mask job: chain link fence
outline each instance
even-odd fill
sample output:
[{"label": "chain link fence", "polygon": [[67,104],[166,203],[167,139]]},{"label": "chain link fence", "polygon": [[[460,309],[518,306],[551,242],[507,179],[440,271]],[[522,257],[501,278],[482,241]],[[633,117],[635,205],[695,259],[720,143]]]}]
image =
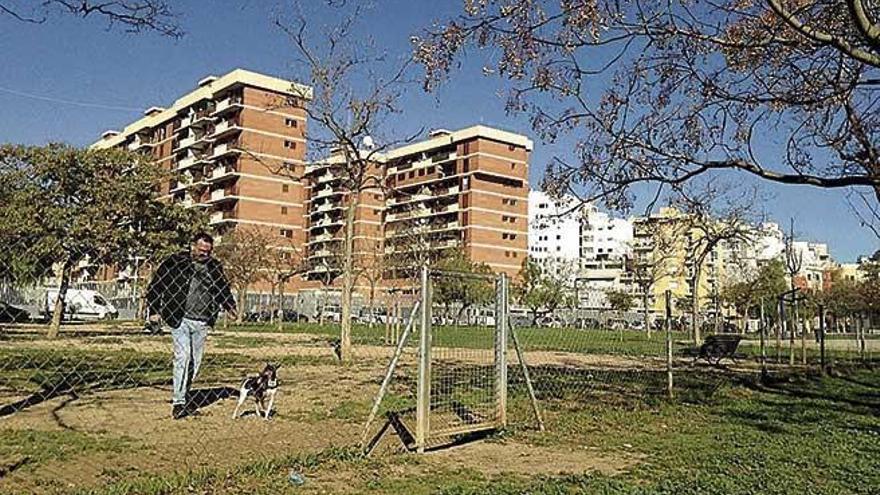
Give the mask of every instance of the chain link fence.
[{"label": "chain link fence", "polygon": [[[74,263],[65,278],[62,263],[49,263],[36,270],[4,257],[0,287],[0,493],[53,493],[123,482],[133,476],[153,475],[239,465],[246,461],[364,443],[364,427],[379,389],[387,378],[387,395],[374,414],[381,419],[394,411],[418,412],[420,340],[413,323],[422,297],[416,280],[406,289],[382,290],[372,303],[362,294],[356,300],[352,361],[343,364],[337,359],[339,324],[333,321],[339,292],[289,292],[256,283],[242,291],[231,280],[234,267],[195,267],[188,253],[163,269],[160,261],[129,266]],[[677,315],[655,315],[651,329],[638,324],[643,316],[606,310],[563,309],[534,315],[507,298],[499,302],[493,275],[480,282],[437,272],[430,314],[432,350],[429,409],[435,430],[451,432],[450,441],[461,440],[468,426],[496,422],[499,398],[497,333],[501,318],[507,322],[505,423],[510,430],[552,428],[567,408],[587,404],[611,407],[668,400],[670,393],[678,400],[705,397],[732,377],[820,372],[822,346],[816,332],[823,321],[826,368],[876,363],[879,340],[876,318],[825,314],[824,320],[801,305],[797,313],[788,309],[728,334],[707,326],[702,345],[697,345]],[[273,411],[258,415],[254,395],[276,389]],[[279,366],[274,387],[259,378],[267,363]],[[238,418],[231,418],[243,386],[248,396]],[[390,378],[386,373],[395,355],[398,362]],[[396,440],[384,445],[398,452],[402,443]],[[158,312],[161,324],[144,324]],[[174,420],[174,403],[183,406]]]}]

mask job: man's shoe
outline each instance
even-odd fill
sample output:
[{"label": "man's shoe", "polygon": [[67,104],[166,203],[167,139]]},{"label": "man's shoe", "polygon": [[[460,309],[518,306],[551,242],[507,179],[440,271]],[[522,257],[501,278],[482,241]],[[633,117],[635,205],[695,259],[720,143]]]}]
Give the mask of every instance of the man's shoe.
[{"label": "man's shoe", "polygon": [[176,420],[181,419],[186,417],[189,413],[185,405],[175,404],[172,409],[172,417]]}]

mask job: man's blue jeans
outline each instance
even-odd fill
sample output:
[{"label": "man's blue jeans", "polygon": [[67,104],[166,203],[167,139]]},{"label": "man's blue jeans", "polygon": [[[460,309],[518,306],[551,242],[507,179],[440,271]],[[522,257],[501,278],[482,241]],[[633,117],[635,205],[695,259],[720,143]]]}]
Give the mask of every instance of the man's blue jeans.
[{"label": "man's blue jeans", "polygon": [[184,318],[179,326],[171,329],[173,344],[173,382],[172,405],[182,405],[186,403],[186,397],[193,381],[197,376],[204,352],[208,327],[207,323]]}]

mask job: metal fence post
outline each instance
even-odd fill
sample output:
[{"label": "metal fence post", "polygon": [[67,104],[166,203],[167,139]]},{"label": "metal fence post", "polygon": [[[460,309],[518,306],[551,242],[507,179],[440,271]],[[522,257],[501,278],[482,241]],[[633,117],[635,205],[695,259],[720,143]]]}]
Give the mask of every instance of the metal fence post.
[{"label": "metal fence post", "polygon": [[507,349],[508,307],[508,282],[507,275],[503,273],[498,277],[496,282],[495,337],[496,411],[497,424],[501,428],[505,428],[507,424]]},{"label": "metal fence post", "polygon": [[826,374],[826,363],[825,340],[825,311],[824,307],[821,303],[818,308],[819,308],[819,333],[820,355],[820,369],[821,374]]},{"label": "metal fence post", "polygon": [[430,412],[431,375],[430,370],[431,334],[431,307],[432,303],[430,278],[428,268],[424,266],[421,271],[421,318],[417,399],[416,410],[416,448],[418,453],[423,453],[430,430],[429,420]]},{"label": "metal fence post", "polygon": [[673,387],[672,349],[672,328],[671,291],[666,289],[665,294],[666,327],[666,356],[667,378],[667,390],[669,398],[674,398]]}]

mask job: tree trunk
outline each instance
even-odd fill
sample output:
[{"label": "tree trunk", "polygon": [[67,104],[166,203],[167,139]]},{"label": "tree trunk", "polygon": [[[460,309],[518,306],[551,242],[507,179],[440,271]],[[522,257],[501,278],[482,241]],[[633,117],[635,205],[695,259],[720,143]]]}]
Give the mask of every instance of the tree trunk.
[{"label": "tree trunk", "polygon": [[643,297],[644,324],[646,332],[647,338],[650,339],[652,334],[651,323],[649,315],[648,302],[649,301],[648,288],[644,289],[642,299]]},{"label": "tree trunk", "polygon": [[368,303],[369,327],[371,330],[374,326],[374,318],[375,314],[374,310],[375,288],[375,283],[371,283],[370,288]]},{"label": "tree trunk", "polygon": [[280,333],[283,331],[284,313],[284,280],[282,277],[279,281],[279,286],[277,304],[277,329]]},{"label": "tree trunk", "polygon": [[351,359],[351,329],[352,297],[354,282],[354,265],[353,261],[354,241],[354,223],[356,211],[359,201],[359,194],[356,190],[351,192],[351,200],[346,210],[343,245],[344,243],[341,306],[340,339],[340,357],[343,362]]},{"label": "tree trunk", "polygon": [[57,338],[66,304],[66,294],[68,290],[72,268],[76,262],[72,256],[68,256],[63,265],[59,279],[59,287],[57,296],[50,325],[46,336],[50,339]]},{"label": "tree trunk", "polygon": [[238,309],[236,317],[236,323],[243,323],[245,314],[247,312],[246,301],[246,285],[238,289]]},{"label": "tree trunk", "polygon": [[276,312],[276,284],[273,282],[270,289],[270,297],[268,307],[269,307],[270,317],[269,321],[270,327],[275,324]]}]

